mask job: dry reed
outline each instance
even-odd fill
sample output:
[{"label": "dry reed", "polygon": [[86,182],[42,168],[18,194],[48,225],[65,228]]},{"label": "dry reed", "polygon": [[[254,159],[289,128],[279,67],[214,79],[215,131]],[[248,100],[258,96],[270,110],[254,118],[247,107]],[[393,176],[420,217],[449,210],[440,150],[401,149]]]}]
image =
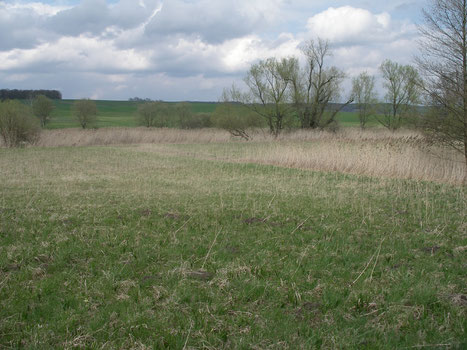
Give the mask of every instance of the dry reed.
[{"label": "dry reed", "polygon": [[112,128],[90,129],[86,130],[78,129],[70,129],[44,130],[38,143],[37,146],[44,147],[80,146],[139,144],[166,143],[200,143],[227,142],[230,138],[228,133],[223,131],[211,129],[185,130],[166,128]]},{"label": "dry reed", "polygon": [[323,171],[335,171],[354,174],[382,177],[411,179],[432,181],[455,184],[461,184],[465,176],[465,166],[461,158],[454,153],[444,149],[432,149],[428,152],[421,147],[422,140],[417,142],[410,138],[374,140],[349,140],[331,137],[325,140],[303,143],[282,142],[255,149],[248,149],[243,161],[278,165],[282,166]]},{"label": "dry reed", "polygon": [[[95,130],[65,129],[44,131],[37,146],[44,147],[114,145],[137,144],[153,145],[174,144],[200,144],[219,143],[232,144],[227,149],[227,154],[220,154],[222,159],[235,162],[251,162],[323,171],[334,171],[372,176],[424,180],[455,184],[462,184],[466,175],[466,171],[462,156],[450,150],[438,148],[428,147],[421,134],[410,130],[392,132],[382,129],[375,129],[364,131],[347,127],[336,134],[323,131],[309,131],[301,130],[284,133],[277,138],[273,138],[266,131],[258,130],[252,133],[252,141],[248,142],[233,139],[226,131],[213,129],[188,130],[148,128],[104,128]],[[212,158],[212,154],[218,152],[216,147],[207,147],[188,153],[196,157]],[[146,146],[141,149],[182,154],[182,149],[164,149],[153,146]],[[243,143],[248,145],[239,151],[234,144]],[[219,160],[219,153],[214,157]]]}]

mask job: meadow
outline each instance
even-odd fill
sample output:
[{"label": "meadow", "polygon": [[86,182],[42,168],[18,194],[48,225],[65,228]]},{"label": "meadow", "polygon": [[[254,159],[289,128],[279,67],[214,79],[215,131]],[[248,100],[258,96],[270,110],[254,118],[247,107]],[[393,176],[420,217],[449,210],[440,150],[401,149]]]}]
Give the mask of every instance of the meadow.
[{"label": "meadow", "polygon": [[[138,106],[143,102],[131,101],[114,101],[96,100],[96,104],[98,111],[96,128],[109,127],[134,127],[138,126],[137,115]],[[49,129],[80,128],[79,124],[72,115],[72,106],[75,100],[65,100],[53,100],[55,107],[51,115],[51,119],[46,128]],[[214,102],[189,102],[193,113],[213,113],[218,104]],[[340,112],[337,118],[342,126],[346,127],[351,126],[358,126],[358,117],[356,113],[348,112]],[[378,124],[374,121],[370,121],[370,126],[375,126]],[[169,105],[175,105],[175,102],[169,102]]]},{"label": "meadow", "polygon": [[[143,102],[131,101],[117,101],[95,100],[98,111],[96,127],[134,127],[138,126],[137,117],[137,112],[138,106]],[[65,100],[53,100],[55,108],[51,115],[51,120],[46,129],[76,128],[80,127],[78,122],[73,118],[72,107],[75,100]],[[214,111],[216,107],[216,103],[200,102],[191,102],[190,105],[192,109],[193,113],[210,113]]]},{"label": "meadow", "polygon": [[348,129],[336,134],[320,133],[287,133],[275,140],[258,131],[250,142],[241,142],[218,130],[187,130],[132,128],[108,128],[96,130],[46,130],[38,146],[19,149],[0,149],[0,348],[185,349],[323,349],[466,348],[467,307],[467,238],[465,186],[461,185],[465,170],[461,163],[449,159],[453,154],[428,153],[419,134],[411,132],[389,133],[377,129],[363,133]]}]

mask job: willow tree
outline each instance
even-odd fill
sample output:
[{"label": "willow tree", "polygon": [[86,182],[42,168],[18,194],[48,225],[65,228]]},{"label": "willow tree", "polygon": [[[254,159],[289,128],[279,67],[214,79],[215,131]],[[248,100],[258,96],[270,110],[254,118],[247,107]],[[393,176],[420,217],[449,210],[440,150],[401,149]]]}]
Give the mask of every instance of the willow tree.
[{"label": "willow tree", "polygon": [[357,109],[357,113],[361,129],[364,129],[371,116],[376,115],[377,95],[375,88],[375,76],[370,76],[367,72],[363,72],[356,77],[352,79],[352,93]]},{"label": "willow tree", "polygon": [[383,109],[383,115],[377,117],[377,120],[385,127],[393,131],[401,127],[405,121],[406,123],[417,114],[417,106],[420,102],[421,92],[421,80],[418,72],[412,65],[403,65],[389,60],[385,60],[380,67],[383,79],[383,85],[386,90],[386,94],[384,98]]},{"label": "willow tree", "polygon": [[95,124],[97,121],[97,116],[98,110],[96,104],[93,100],[87,99],[81,99],[75,101],[72,108],[75,118],[83,129],[85,129],[90,126]]},{"label": "willow tree", "polygon": [[290,79],[292,100],[302,128],[324,128],[334,123],[337,113],[354,100],[350,98],[343,104],[336,104],[340,99],[340,95],[341,85],[345,77],[344,72],[334,66],[328,67],[327,62],[332,53],[328,42],[318,38],[318,41],[311,40],[307,41],[301,48],[302,52],[305,57],[305,67],[300,67],[296,58],[292,66],[294,72],[289,75]]},{"label": "willow tree", "polygon": [[33,101],[32,105],[33,113],[39,118],[41,126],[45,127],[48,122],[49,122],[50,116],[55,107],[52,101],[44,95],[38,95]]},{"label": "willow tree", "polygon": [[295,60],[292,58],[284,58],[279,60],[275,58],[269,58],[252,65],[244,80],[249,89],[249,91],[243,101],[245,105],[252,109],[266,120],[267,124],[272,135],[278,136],[284,127],[284,123],[286,119],[292,111],[291,105],[289,102],[289,90],[290,78]]}]

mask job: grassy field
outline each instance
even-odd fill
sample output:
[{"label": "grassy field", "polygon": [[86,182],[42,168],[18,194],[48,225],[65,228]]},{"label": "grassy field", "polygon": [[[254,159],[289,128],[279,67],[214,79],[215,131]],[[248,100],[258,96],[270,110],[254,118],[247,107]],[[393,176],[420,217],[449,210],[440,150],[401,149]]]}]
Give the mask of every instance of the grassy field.
[{"label": "grassy field", "polygon": [[[98,120],[97,127],[133,127],[138,126],[136,116],[138,105],[142,102],[126,101],[110,101],[98,100],[96,103],[98,110]],[[47,125],[47,129],[75,128],[80,126],[79,125],[72,115],[72,106],[75,100],[54,100],[55,108],[51,116],[51,122]],[[212,113],[217,105],[215,103],[193,102],[190,104],[194,113]]]},{"label": "grassy field", "polygon": [[[98,100],[96,102],[98,110],[98,120],[97,127],[134,127],[138,126],[136,116],[138,105],[142,102],[126,101],[106,101]],[[79,125],[73,116],[71,108],[73,104],[74,100],[54,100],[55,108],[52,114],[50,123],[47,125],[47,129],[77,128]],[[212,113],[216,107],[216,103],[202,102],[190,102],[193,113]],[[342,126],[358,126],[358,118],[355,113],[343,112],[339,114],[338,119]],[[373,126],[377,125],[376,121],[371,121],[368,126]]]},{"label": "grassy field", "polygon": [[0,348],[205,349],[325,349],[465,348],[467,319],[467,239],[465,187],[429,182],[348,175],[332,172],[318,172],[263,164],[244,155],[256,153],[260,143],[220,143],[0,149]]}]

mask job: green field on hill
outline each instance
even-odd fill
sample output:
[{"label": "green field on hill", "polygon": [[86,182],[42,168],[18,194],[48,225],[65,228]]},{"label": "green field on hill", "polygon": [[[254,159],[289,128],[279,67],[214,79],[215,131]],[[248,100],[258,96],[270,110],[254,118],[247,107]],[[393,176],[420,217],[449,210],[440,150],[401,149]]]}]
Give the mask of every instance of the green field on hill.
[{"label": "green field on hill", "polygon": [[[98,110],[97,123],[96,127],[134,127],[138,126],[136,117],[138,105],[143,102],[127,101],[112,101],[96,100]],[[72,107],[74,100],[54,100],[55,108],[52,114],[50,123],[47,126],[48,129],[56,129],[80,127],[72,114]],[[218,103],[210,102],[190,102],[193,113],[212,113],[215,109]],[[352,126],[356,127],[359,125],[356,113],[346,112],[340,112],[337,119],[343,127]],[[377,125],[375,121],[369,123],[369,126]],[[169,104],[176,104],[174,102]]]},{"label": "green field on hill", "polygon": [[[143,102],[129,101],[113,101],[97,100],[96,103],[98,110],[97,120],[98,119],[97,127],[133,127],[138,125],[136,117],[138,105]],[[51,121],[47,126],[48,129],[54,129],[80,127],[79,125],[72,115],[72,106],[75,100],[54,100],[55,108],[51,116]],[[216,107],[216,103],[192,102],[190,103],[193,113],[210,113],[214,111]]]}]

